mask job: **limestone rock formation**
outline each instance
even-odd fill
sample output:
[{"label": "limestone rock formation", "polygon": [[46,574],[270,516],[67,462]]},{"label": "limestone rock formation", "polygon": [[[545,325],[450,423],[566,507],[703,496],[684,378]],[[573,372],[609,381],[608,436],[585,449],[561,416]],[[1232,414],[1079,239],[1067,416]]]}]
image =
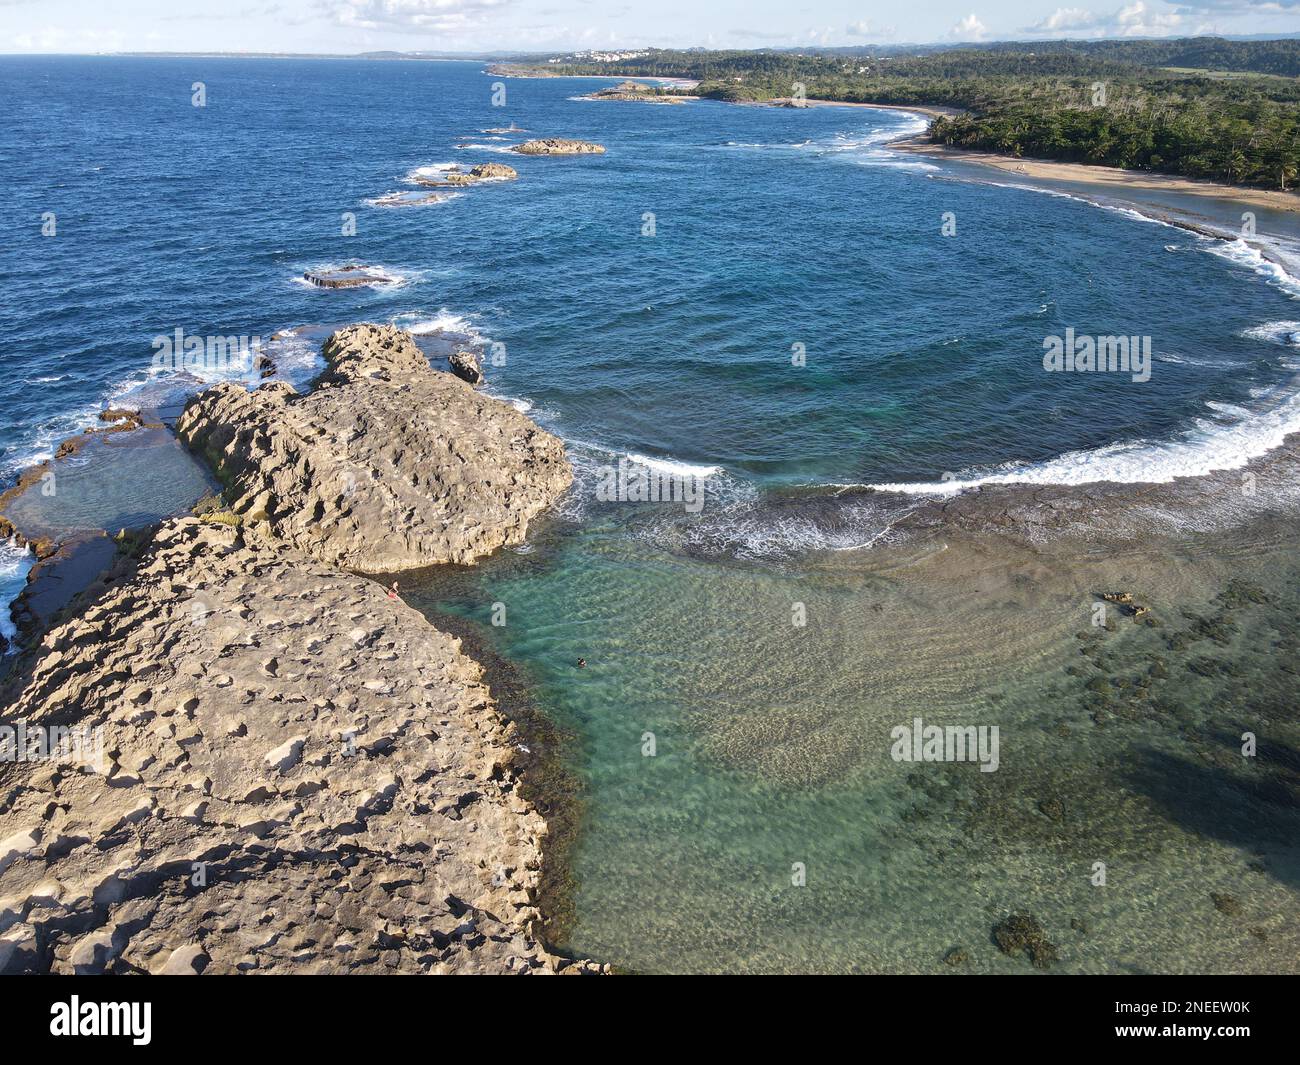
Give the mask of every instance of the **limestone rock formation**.
[{"label": "limestone rock formation", "polygon": [[606,150],[602,145],[577,140],[550,138],[529,140],[510,149],[516,153],[528,155],[560,155],[601,154]]},{"label": "limestone rock formation", "polygon": [[338,571],[269,540],[265,526],[238,527],[186,518],[164,523],[150,545],[82,613],[52,629],[6,695],[5,725],[23,720],[28,733],[55,725],[81,730],[60,759],[0,760],[0,973],[511,972],[599,971],[598,965],[556,958],[531,936],[544,820],[519,794],[515,764],[523,748],[457,643],[374,582]]},{"label": "limestone rock formation", "polygon": [[518,177],[517,171],[505,164],[489,162],[476,165],[470,169],[469,174],[472,178],[480,180],[512,180]]},{"label": "limestone rock formation", "polygon": [[518,174],[511,166],[498,163],[482,163],[474,166],[467,171],[463,171],[458,166],[442,171],[438,177],[417,177],[413,179],[415,184],[433,188],[462,187],[473,185],[483,181],[517,180]]},{"label": "limestone rock formation", "polygon": [[477,355],[471,351],[457,350],[450,355],[448,361],[451,372],[461,379],[472,385],[480,385],[484,378],[481,364]]},{"label": "limestone rock formation", "polygon": [[447,562],[470,563],[500,547],[523,541],[530,521],[566,490],[573,478],[562,443],[508,404],[482,395],[450,374],[432,370],[410,334],[393,327],[361,324],[333,333],[322,350],[329,366],[313,391],[301,396],[286,383],[275,380],[251,392],[237,383],[222,383],[191,400],[178,424],[179,436],[207,458],[224,482],[234,510],[243,522],[267,522],[270,533],[317,559],[365,573],[393,572]]},{"label": "limestone rock formation", "polygon": [[329,270],[308,270],[303,275],[304,280],[318,287],[336,289],[389,284],[395,283],[397,279],[385,275],[375,268],[359,265],[352,265]]},{"label": "limestone rock formation", "polygon": [[685,102],[678,97],[663,95],[657,92],[654,86],[634,81],[628,80],[617,85],[598,90],[584,98],[595,100],[631,101],[658,104],[679,104]]}]

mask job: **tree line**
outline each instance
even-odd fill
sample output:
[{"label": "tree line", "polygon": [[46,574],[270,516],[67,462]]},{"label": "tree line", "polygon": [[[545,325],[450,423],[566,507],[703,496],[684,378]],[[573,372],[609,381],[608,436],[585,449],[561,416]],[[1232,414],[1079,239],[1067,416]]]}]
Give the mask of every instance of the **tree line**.
[{"label": "tree line", "polygon": [[[1145,170],[1268,188],[1291,189],[1300,175],[1300,81],[1276,73],[1300,68],[1300,40],[1232,42],[1211,38],[1175,41],[1054,42],[941,50],[917,54],[821,54],[779,51],[658,51],[617,63],[549,64],[547,72],[692,78],[701,81],[695,93],[718,100],[759,101],[790,96],[799,84],[807,98],[849,102],[947,106],[963,113],[934,121],[929,137],[937,143],[1004,154]],[[1199,67],[1195,70],[1170,70],[1170,66]]]}]

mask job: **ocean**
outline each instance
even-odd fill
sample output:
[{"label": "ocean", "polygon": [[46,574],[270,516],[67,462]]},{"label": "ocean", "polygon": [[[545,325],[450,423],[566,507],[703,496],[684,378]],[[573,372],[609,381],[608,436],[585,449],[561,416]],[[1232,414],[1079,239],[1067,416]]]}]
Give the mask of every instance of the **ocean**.
[{"label": "ocean", "polygon": [[[554,884],[562,945],[634,971],[1029,971],[990,942],[990,928],[1009,912],[1032,911],[1058,947],[1057,971],[1267,971],[1294,966],[1298,913],[1295,499],[1265,467],[1262,493],[1237,490],[1300,422],[1300,224],[1261,208],[1251,240],[1236,239],[1242,208],[1165,194],[1132,203],[888,148],[924,123],[908,112],[836,107],[782,109],[698,101],[676,106],[582,100],[599,79],[496,79],[478,63],[208,58],[0,58],[0,162],[6,175],[0,309],[0,472],[8,482],[111,405],[167,412],[211,378],[156,367],[156,336],[263,337],[283,377],[305,387],[329,327],[361,320],[395,322],[436,346],[454,338],[488,354],[488,389],[566,440],[578,477],[572,493],[523,549],[402,582],[408,602],[462,625],[525,679],[526,700],[559,731],[574,824]],[[76,486],[29,516],[54,528],[125,527],[189,507],[211,481],[163,436],[152,456],[106,442],[68,467]],[[916,721],[1001,729],[1000,767],[895,760],[891,733]],[[1045,371],[1050,337],[1123,337],[1150,360],[1119,372]],[[385,206],[449,164],[510,163],[519,181],[481,184],[425,206]],[[618,467],[701,488],[698,506],[613,497],[602,489]],[[607,146],[602,156],[526,159],[507,150],[527,136],[577,137]],[[362,264],[396,283],[327,291],[303,282],[303,272]],[[1095,625],[1097,592],[1129,587],[1153,611],[1150,625],[1115,612]],[[31,560],[10,546],[3,560],[3,595],[14,595]],[[1033,506],[1068,516],[1068,530],[1020,519]],[[1228,918],[1213,896],[1234,897],[1245,916]],[[1242,732],[1259,736],[1259,755],[1241,757]]]}]

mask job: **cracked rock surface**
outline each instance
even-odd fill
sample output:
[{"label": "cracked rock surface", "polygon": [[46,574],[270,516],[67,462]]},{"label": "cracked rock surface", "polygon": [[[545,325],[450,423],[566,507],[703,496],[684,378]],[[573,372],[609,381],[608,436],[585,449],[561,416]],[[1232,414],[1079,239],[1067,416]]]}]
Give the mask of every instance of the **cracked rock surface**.
[{"label": "cracked rock surface", "polygon": [[272,534],[315,558],[359,572],[388,573],[448,562],[467,564],[503,546],[523,541],[530,521],[568,489],[573,477],[561,441],[506,403],[481,394],[451,374],[433,370],[409,333],[391,326],[359,324],[335,332],[322,348],[328,367],[314,389],[302,396],[285,382],[271,382],[251,392],[237,383],[223,383],[192,399],[177,426],[179,437],[206,457],[226,484],[233,509],[246,521],[267,521]]},{"label": "cracked rock surface", "polygon": [[516,729],[499,715],[474,663],[452,639],[372,581],[336,570],[272,539],[264,525],[235,527],[187,518],[164,523],[151,544],[80,614],[50,630],[2,699],[5,724],[77,727],[89,742],[57,759],[0,762],[0,972],[96,973],[373,972],[593,972],[602,967],[552,955],[532,935],[544,820],[518,792]]}]

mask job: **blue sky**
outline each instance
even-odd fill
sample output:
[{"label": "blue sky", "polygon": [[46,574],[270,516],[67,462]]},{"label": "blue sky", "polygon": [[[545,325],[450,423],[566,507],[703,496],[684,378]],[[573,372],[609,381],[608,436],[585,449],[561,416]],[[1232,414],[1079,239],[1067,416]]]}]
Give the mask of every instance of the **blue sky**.
[{"label": "blue sky", "polygon": [[1130,0],[1111,7],[1114,0],[929,0],[913,4],[857,3],[840,0],[371,0],[0,0],[0,52],[86,52],[123,50],[352,52],[379,49],[468,51],[602,49],[638,46],[739,48],[1052,38],[1300,32],[1300,0]]}]

